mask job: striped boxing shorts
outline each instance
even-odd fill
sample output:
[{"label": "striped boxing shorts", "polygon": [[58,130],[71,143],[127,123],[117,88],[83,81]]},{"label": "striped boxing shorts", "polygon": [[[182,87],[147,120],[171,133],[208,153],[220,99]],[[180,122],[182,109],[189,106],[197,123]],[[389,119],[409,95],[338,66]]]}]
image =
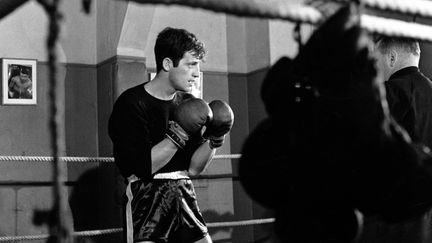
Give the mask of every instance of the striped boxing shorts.
[{"label": "striped boxing shorts", "polygon": [[208,233],[206,225],[198,206],[196,198],[196,194],[191,180],[185,171],[177,171],[173,172],[156,174],[152,180],[148,181],[144,181],[132,176],[128,178],[128,185],[126,189],[124,205],[125,213],[124,225],[126,242],[128,243],[144,241],[165,242],[174,242],[183,243],[194,242],[205,237]]}]

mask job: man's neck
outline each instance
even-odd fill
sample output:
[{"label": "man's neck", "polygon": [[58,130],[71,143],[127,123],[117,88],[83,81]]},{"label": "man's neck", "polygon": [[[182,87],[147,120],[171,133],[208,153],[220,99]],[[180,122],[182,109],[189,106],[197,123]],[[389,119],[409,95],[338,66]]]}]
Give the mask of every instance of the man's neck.
[{"label": "man's neck", "polygon": [[393,71],[388,78],[390,78],[394,73],[398,72],[398,71],[408,67],[417,67],[418,69],[419,62],[418,58],[410,57],[405,57],[405,58],[401,60],[398,64],[393,70]]},{"label": "man's neck", "polygon": [[387,80],[388,80],[399,77],[402,75],[405,75],[411,73],[416,70],[418,70],[418,66],[412,65],[410,66],[405,66],[392,73],[390,76]]},{"label": "man's neck", "polygon": [[144,87],[149,94],[161,100],[169,100],[173,99],[176,92],[169,84],[169,80],[167,78],[156,75],[156,77],[152,80],[145,84]]}]

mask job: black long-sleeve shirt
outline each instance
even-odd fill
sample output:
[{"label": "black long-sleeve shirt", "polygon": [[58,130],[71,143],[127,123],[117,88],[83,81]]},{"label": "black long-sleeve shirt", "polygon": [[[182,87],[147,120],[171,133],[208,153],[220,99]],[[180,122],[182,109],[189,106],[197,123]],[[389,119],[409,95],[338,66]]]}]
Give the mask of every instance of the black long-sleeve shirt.
[{"label": "black long-sleeve shirt", "polygon": [[[152,147],[164,139],[170,116],[181,101],[189,97],[183,93],[177,93],[174,99],[170,100],[161,100],[154,97],[146,91],[143,84],[125,90],[115,102],[111,115],[109,119],[108,130],[109,135],[113,143],[113,149],[115,162],[123,176],[127,177],[133,174],[142,179],[150,180],[152,176],[151,151]],[[199,145],[200,136],[192,136],[184,149],[177,151],[171,160],[162,168],[157,172],[168,172],[180,170],[187,170],[193,153]]]},{"label": "black long-sleeve shirt", "polygon": [[421,143],[432,149],[432,84],[431,80],[421,73],[417,67],[411,66],[402,69],[394,73],[385,84],[390,111],[391,114],[395,119],[408,133],[414,142]]}]

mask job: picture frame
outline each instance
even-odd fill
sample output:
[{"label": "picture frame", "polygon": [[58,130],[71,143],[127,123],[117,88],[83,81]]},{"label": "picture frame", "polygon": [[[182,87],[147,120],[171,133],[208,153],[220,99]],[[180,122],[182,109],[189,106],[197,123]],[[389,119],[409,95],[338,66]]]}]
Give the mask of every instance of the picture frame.
[{"label": "picture frame", "polygon": [[[203,72],[200,72],[199,75],[199,79],[198,77],[195,83],[191,93],[196,97],[202,99],[203,97]],[[150,72],[148,73],[149,75],[148,79],[149,81],[152,80],[156,75],[156,73],[154,72]]]},{"label": "picture frame", "polygon": [[2,78],[2,105],[37,105],[37,60],[33,59],[1,58],[2,66],[1,64]]}]

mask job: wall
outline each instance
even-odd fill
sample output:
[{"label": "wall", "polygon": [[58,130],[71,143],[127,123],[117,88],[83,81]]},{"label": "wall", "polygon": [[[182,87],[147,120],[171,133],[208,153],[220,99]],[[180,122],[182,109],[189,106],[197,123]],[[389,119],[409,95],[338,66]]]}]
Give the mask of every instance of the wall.
[{"label": "wall", "polygon": [[98,139],[96,131],[98,127],[97,110],[97,83],[95,82],[97,75],[94,65],[72,64],[68,64],[65,80],[65,88],[67,91],[65,97],[65,105],[66,109],[65,113],[66,135],[66,150],[68,155],[79,156],[98,156]]},{"label": "wall", "polygon": [[[35,209],[45,210],[50,208],[51,204],[52,192],[50,187],[33,185],[39,182],[49,182],[52,178],[52,168],[51,163],[4,162],[0,164],[0,192],[1,196],[0,202],[2,214],[0,214],[1,230],[0,235],[15,235],[40,234],[47,231],[45,227],[36,227],[31,220]],[[37,91],[39,92],[37,105],[27,106],[18,106],[14,105],[0,106],[0,125],[1,129],[0,138],[0,154],[5,155],[33,155],[46,156],[51,154],[49,130],[48,125],[49,116],[48,109],[48,100],[46,96],[42,95],[44,91],[48,89],[46,82],[47,78],[47,66],[43,64],[38,64],[37,80],[39,81]],[[13,182],[27,182],[34,186],[27,186],[13,185]],[[65,73],[65,68],[60,70],[63,77]]]}]

